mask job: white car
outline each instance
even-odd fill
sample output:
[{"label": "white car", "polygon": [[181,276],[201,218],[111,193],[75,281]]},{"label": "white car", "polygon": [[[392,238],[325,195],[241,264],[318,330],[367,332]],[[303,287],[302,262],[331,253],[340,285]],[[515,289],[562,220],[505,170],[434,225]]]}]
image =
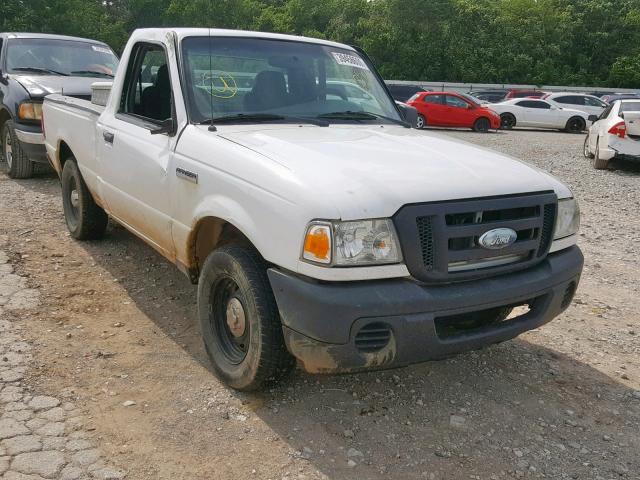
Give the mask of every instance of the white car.
[{"label": "white car", "polygon": [[582,111],[590,115],[595,115],[600,116],[608,105],[607,103],[596,97],[591,95],[568,92],[557,92],[546,95],[543,99],[559,107]]},{"label": "white car", "polygon": [[594,123],[589,129],[584,145],[584,153],[585,157],[593,159],[593,166],[597,169],[606,169],[611,159],[622,158],[640,160],[640,99],[635,100],[618,100],[608,107],[597,119],[593,116]]},{"label": "white car", "polygon": [[[136,29],[126,47],[106,104],[49,94],[43,105],[47,153],[62,182],[63,210],[72,237],[80,240],[104,236],[108,215],[158,250],[199,285],[197,298],[200,323],[206,350],[219,377],[236,389],[250,390],[283,375],[298,357],[305,369],[316,374],[387,368],[438,358],[503,341],[550,321],[570,305],[581,275],[583,256],[576,245],[580,211],[570,189],[549,174],[501,154],[409,127],[416,110],[394,104],[368,57],[351,47],[323,40],[266,33],[208,29]],[[370,111],[360,110],[358,104],[330,93],[328,86],[349,85],[354,78],[369,96]],[[204,90],[198,83],[203,65],[225,65],[229,72],[216,72]],[[141,86],[141,74],[147,67],[159,67],[153,85]],[[243,92],[235,78],[255,78],[250,91]],[[513,306],[527,305],[530,310],[506,321]]]},{"label": "white car", "polygon": [[503,129],[511,129],[515,127],[526,127],[555,129],[562,130],[573,133],[579,133],[585,130],[588,120],[588,114],[582,111],[571,109],[565,109],[544,100],[529,98],[519,98],[491,105],[491,109],[500,115]]}]

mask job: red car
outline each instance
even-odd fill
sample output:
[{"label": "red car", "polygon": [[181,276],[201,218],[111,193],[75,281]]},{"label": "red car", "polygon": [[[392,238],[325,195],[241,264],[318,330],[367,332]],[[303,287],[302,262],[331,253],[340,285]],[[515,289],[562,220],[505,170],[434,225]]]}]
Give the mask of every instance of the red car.
[{"label": "red car", "polygon": [[508,100],[516,98],[541,98],[549,93],[548,92],[537,90],[513,89],[508,91],[506,97],[505,95],[505,100]]},{"label": "red car", "polygon": [[486,106],[478,103],[473,97],[455,93],[445,92],[421,92],[414,95],[407,103],[418,110],[417,129],[427,126],[471,128],[478,132],[486,132],[491,129],[499,129],[501,125],[501,120],[499,115]]}]

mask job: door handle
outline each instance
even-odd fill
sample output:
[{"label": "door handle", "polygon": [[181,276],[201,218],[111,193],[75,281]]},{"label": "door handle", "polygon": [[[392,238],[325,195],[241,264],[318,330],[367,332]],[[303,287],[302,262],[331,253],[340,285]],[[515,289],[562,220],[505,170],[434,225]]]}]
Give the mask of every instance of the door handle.
[{"label": "door handle", "polygon": [[114,138],[114,133],[110,132],[106,131],[103,131],[103,137],[104,141],[110,144],[113,144]]}]

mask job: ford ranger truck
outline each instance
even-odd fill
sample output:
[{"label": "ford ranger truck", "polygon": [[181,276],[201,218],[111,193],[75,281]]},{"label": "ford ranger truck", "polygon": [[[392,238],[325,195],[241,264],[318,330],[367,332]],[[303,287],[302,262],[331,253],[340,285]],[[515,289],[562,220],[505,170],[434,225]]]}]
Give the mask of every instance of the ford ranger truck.
[{"label": "ford ranger truck", "polygon": [[515,159],[440,135],[410,128],[416,112],[396,104],[367,56],[357,48],[324,40],[266,33],[208,29],[146,29],[134,31],[126,47],[106,102],[92,102],[60,95],[48,95],[43,106],[46,149],[61,179],[64,213],[71,235],[78,240],[102,238],[109,216],[156,249],[198,284],[198,314],[205,347],[217,375],[231,387],[242,390],[257,389],[292,369],[295,358],[310,373],[329,373],[388,368],[439,358],[501,342],[549,322],[570,305],[582,271],[583,257],[576,244],[580,212],[569,188],[548,174]]}]

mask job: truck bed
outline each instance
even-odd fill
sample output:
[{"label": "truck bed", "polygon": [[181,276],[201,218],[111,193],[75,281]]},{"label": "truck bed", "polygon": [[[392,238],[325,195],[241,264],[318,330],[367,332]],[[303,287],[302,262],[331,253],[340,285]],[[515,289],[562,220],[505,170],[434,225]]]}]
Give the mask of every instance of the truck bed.
[{"label": "truck bed", "polygon": [[65,145],[74,153],[79,167],[88,184],[95,179],[96,163],[96,124],[105,107],[94,104],[90,101],[57,94],[46,96],[43,107],[45,132],[45,142],[52,165],[57,172],[61,175],[61,166],[64,160]]}]

